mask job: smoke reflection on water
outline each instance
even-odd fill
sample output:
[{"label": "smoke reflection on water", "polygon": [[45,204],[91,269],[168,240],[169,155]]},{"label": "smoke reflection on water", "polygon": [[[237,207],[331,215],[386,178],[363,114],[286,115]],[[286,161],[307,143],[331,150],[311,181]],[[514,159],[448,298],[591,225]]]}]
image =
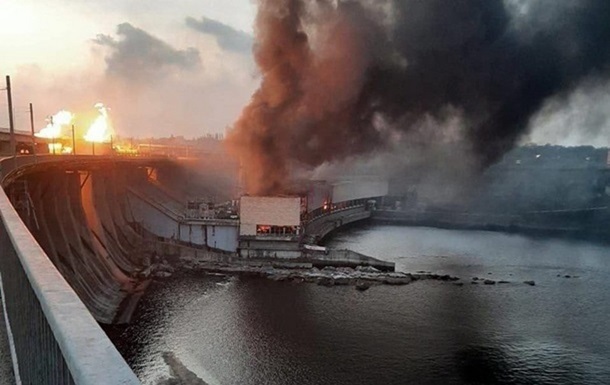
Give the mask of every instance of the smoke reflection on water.
[{"label": "smoke reflection on water", "polygon": [[[610,270],[606,247],[589,243],[529,238],[504,234],[395,227],[362,227],[341,233],[329,243],[333,246],[348,247],[397,261],[401,269],[430,271],[456,274],[468,282],[472,275],[511,280],[512,284],[491,286],[468,284],[460,288],[449,283],[421,282],[403,287],[378,286],[362,293],[350,287],[324,287],[308,284],[279,283],[255,279],[230,279],[228,285],[215,278],[193,275],[178,277],[155,284],[139,309],[134,323],[112,337],[144,383],[155,384],[169,373],[160,355],[171,350],[193,372],[210,384],[552,384],[560,383],[589,384],[610,383],[610,333],[605,326],[610,307],[607,296],[609,285],[605,280]],[[520,283],[526,279],[535,279],[538,286],[532,287]],[[562,278],[564,274],[579,275],[577,279]]]}]

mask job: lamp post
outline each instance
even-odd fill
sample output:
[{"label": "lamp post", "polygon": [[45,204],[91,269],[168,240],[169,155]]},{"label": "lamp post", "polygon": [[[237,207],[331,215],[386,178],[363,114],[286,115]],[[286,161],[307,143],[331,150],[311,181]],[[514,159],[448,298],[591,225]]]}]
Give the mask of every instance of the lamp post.
[{"label": "lamp post", "polygon": [[7,74],[6,79],[6,87],[8,103],[9,124],[10,140],[10,144],[13,157],[16,156],[16,141],[14,131],[14,120],[13,115],[12,96],[10,78]]},{"label": "lamp post", "polygon": [[[55,155],[55,136],[52,130],[51,132],[52,150],[52,154]],[[52,128],[54,124],[53,117],[53,116],[50,116],[49,118],[49,122],[51,126]]]},{"label": "lamp post", "polygon": [[72,154],[75,155],[76,155],[75,138],[75,127],[73,123],[72,126]]},{"label": "lamp post", "polygon": [[31,128],[32,148],[32,153],[36,159],[37,148],[36,150],[36,141],[34,127],[34,119],[33,104],[29,103],[30,122]]}]

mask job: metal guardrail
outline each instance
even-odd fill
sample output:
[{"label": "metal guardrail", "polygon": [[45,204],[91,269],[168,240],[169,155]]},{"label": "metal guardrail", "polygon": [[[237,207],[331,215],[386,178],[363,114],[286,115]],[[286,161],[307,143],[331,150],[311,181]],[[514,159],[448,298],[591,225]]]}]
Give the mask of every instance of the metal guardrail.
[{"label": "metal guardrail", "polygon": [[[2,188],[0,188],[0,288],[4,302],[16,380],[18,384],[68,384],[89,385],[140,384],[138,379],[74,291],[49,259],[22,221]],[[3,180],[7,170],[15,170],[19,163],[30,164],[30,160],[10,159],[0,160]]]}]

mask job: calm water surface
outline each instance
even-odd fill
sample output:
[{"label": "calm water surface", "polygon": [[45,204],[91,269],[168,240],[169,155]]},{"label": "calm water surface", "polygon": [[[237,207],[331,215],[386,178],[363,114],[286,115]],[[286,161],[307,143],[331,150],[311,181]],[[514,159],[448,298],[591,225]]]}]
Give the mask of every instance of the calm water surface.
[{"label": "calm water surface", "polygon": [[[138,310],[135,322],[128,327],[110,332],[119,348],[145,384],[157,384],[170,373],[161,356],[163,352],[172,352],[192,371],[209,384],[516,384],[610,384],[610,251],[607,246],[584,242],[535,238],[497,233],[386,226],[376,227],[364,226],[337,234],[328,246],[346,248],[396,262],[397,270],[412,271],[422,270],[459,276],[467,284],[461,287],[448,283],[427,281],[400,287],[378,286],[361,293],[352,287],[324,287],[311,284],[280,283],[257,279],[182,276],[154,284]],[[473,285],[469,283],[474,276],[512,282],[505,285]],[[537,281],[534,287],[523,284],[524,279]]]}]

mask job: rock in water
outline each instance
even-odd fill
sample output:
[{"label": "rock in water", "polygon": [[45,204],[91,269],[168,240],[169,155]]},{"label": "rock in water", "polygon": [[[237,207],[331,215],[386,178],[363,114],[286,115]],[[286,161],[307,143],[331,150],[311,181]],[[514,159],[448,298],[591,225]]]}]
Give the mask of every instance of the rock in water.
[{"label": "rock in water", "polygon": [[156,278],[168,278],[172,276],[172,273],[167,271],[157,271],[152,275]]},{"label": "rock in water", "polygon": [[349,277],[334,277],[334,285],[340,286],[345,285],[349,285]]},{"label": "rock in water", "polygon": [[173,378],[167,379],[158,384],[159,385],[208,385],[207,383],[198,377],[185,366],[181,362],[175,355],[173,352],[163,352],[163,358],[166,363],[169,367]]},{"label": "rock in water", "polygon": [[333,278],[329,277],[322,277],[318,279],[317,284],[321,286],[326,286],[331,287],[329,286],[334,286],[335,283]]},{"label": "rock in water", "polygon": [[412,279],[405,277],[396,278],[392,277],[388,277],[383,280],[384,285],[385,284],[390,285],[405,285],[410,283]]},{"label": "rock in water", "polygon": [[359,291],[365,291],[369,289],[371,285],[367,283],[361,282],[356,285],[356,289]]},{"label": "rock in water", "polygon": [[374,273],[378,273],[381,271],[371,266],[365,266],[361,265],[356,267],[356,270],[361,272]]}]

